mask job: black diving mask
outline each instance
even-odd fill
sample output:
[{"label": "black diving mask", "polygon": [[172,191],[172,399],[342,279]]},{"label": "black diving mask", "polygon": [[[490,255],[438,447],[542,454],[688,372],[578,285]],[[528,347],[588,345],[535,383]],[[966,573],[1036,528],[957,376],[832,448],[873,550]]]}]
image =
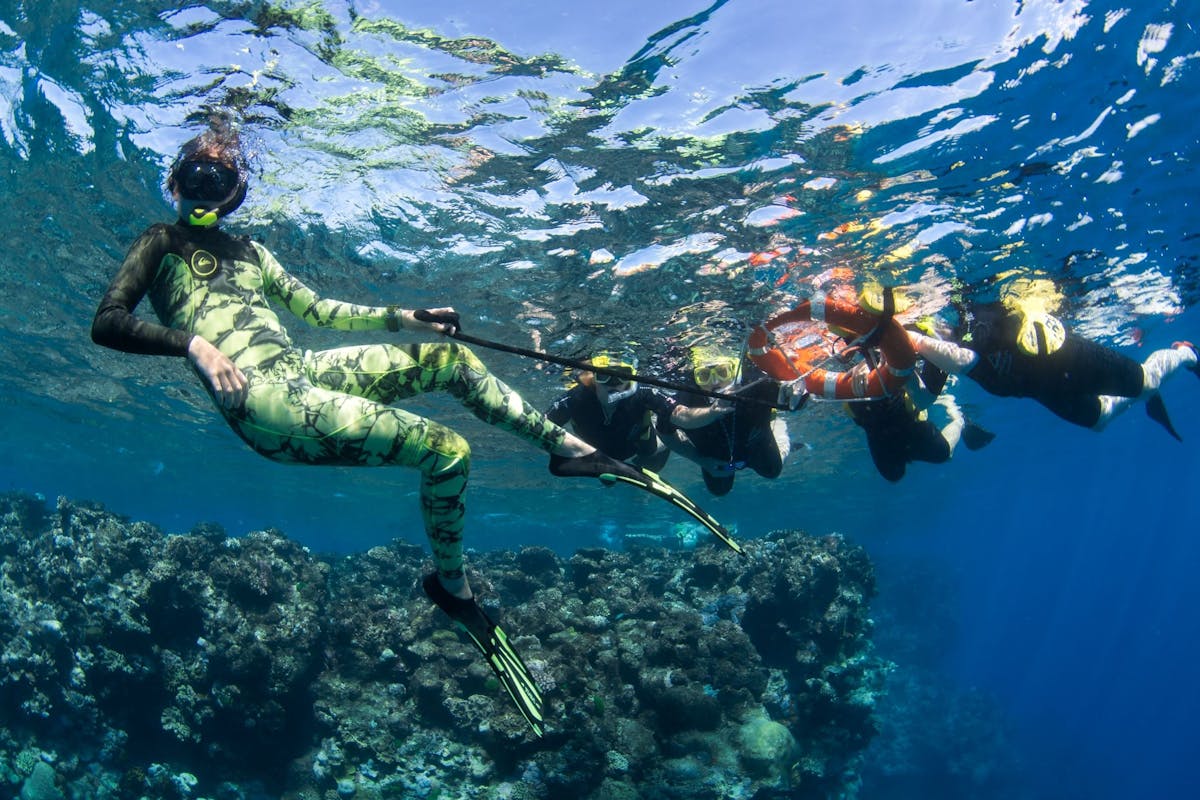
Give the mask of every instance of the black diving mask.
[{"label": "black diving mask", "polygon": [[188,160],[179,165],[174,176],[176,188],[180,196],[189,200],[213,203],[220,203],[232,197],[239,187],[241,180],[238,171],[220,162],[207,160]]}]

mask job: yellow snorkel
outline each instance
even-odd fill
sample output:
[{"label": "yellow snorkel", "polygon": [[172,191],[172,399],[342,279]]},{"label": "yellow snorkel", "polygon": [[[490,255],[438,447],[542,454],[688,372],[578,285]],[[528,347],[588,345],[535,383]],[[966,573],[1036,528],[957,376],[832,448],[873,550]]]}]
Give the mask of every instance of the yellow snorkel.
[{"label": "yellow snorkel", "polygon": [[[883,314],[887,306],[885,295],[885,287],[880,283],[872,281],[864,284],[859,293],[857,300],[859,307],[873,314]],[[899,314],[911,307],[912,301],[904,292],[898,289],[893,289],[893,306],[892,313]]]}]

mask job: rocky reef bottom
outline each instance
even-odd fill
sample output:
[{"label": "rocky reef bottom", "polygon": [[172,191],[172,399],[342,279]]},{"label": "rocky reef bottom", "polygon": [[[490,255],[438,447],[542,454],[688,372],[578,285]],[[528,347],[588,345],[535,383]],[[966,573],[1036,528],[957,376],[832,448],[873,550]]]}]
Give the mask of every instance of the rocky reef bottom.
[{"label": "rocky reef bottom", "polygon": [[711,545],[684,552],[650,548],[629,552],[583,549],[567,560],[544,548],[471,554],[468,566],[483,606],[504,625],[535,674],[547,701],[547,735],[537,739],[471,646],[421,593],[419,581],[431,562],[422,549],[400,542],[351,556],[318,556],[273,530],[232,538],[216,527],[201,526],[186,535],[166,535],[149,524],[127,521],[96,506],[60,500],[55,509],[30,496],[0,496],[0,795],[36,800],[63,798],[286,798],[293,800],[348,798],[631,798],[853,798],[860,756],[876,731],[874,709],[888,665],[872,654],[867,602],[874,592],[873,569],[863,550],[835,536],[815,538],[784,530],[747,543],[745,558]]}]

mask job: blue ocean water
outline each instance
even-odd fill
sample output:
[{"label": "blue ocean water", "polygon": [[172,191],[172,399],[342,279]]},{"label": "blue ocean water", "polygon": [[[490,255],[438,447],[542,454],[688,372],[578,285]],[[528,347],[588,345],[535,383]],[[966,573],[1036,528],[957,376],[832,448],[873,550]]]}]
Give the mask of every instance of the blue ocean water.
[{"label": "blue ocean water", "polygon": [[[599,345],[634,343],[647,369],[674,375],[684,343],[766,317],[803,294],[805,278],[836,265],[889,284],[921,287],[934,305],[953,279],[981,298],[1012,275],[1051,277],[1067,296],[1066,322],[1136,358],[1200,333],[1195,215],[1196,3],[978,2],[581,2],[566,8],[497,2],[65,3],[0,2],[0,181],[8,209],[0,219],[0,351],[3,445],[0,488],[92,500],[175,532],[212,519],[234,534],[274,526],[317,550],[355,551],[399,537],[422,542],[413,474],[277,466],[251,453],[226,429],[182,364],[100,351],[86,337],[94,306],[128,245],[145,226],[172,214],[161,189],[164,168],[206,107],[242,108],[257,149],[254,190],[230,225],[265,241],[297,275],[333,298],[458,307],[475,335],[576,357]],[[1200,385],[1185,373],[1162,392],[1185,443],[1174,442],[1137,407],[1100,435],[1070,427],[1031,401],[996,398],[963,383],[958,400],[997,440],[940,466],[916,464],[896,486],[876,476],[860,433],[836,407],[814,405],[788,420],[797,449],[778,481],[743,474],[729,497],[707,498],[695,468],[675,459],[663,473],[745,538],[783,527],[844,534],[867,547],[881,576],[880,612],[938,651],[927,657],[949,685],[987,697],[1010,731],[1016,797],[1195,796],[1193,721],[1200,709],[1190,666],[1200,654],[1196,608]],[[479,549],[543,543],[562,551],[672,530],[679,518],[650,500],[550,479],[542,456],[481,425],[446,398],[424,398],[410,407],[464,431],[475,450],[467,537]],[[483,353],[491,368],[542,406],[562,390],[561,372],[507,355]],[[939,625],[897,608],[897,597],[938,592]],[[936,769],[914,779],[925,796],[957,797]],[[363,339],[301,329],[296,340],[314,349]],[[900,796],[884,782],[864,791]]]}]

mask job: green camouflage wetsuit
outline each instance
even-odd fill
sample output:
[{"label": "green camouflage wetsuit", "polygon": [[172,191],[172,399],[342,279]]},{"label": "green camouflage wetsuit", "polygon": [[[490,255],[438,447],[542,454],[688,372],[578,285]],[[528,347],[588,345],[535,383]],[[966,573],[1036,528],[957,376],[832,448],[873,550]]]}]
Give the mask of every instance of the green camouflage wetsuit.
[{"label": "green camouflage wetsuit", "polygon": [[[469,469],[469,444],[454,430],[388,404],[433,389],[449,391],[482,420],[510,431],[548,452],[561,445],[566,433],[488,372],[471,350],[454,343],[376,344],[305,353],[295,347],[268,301],[274,300],[311,325],[347,330],[397,330],[393,307],[361,306],[323,298],[285,271],[265,246],[218,230],[177,223],[153,225],[135,242],[103,299],[92,327],[96,343],[132,353],[186,356],[192,336],[199,335],[214,345],[244,373],[250,386],[244,407],[220,410],[234,431],[259,453],[278,462],[339,465],[404,465],[421,470],[420,505],[438,569],[446,579],[462,576],[463,497]],[[162,326],[137,319],[132,312],[147,293]]]}]

